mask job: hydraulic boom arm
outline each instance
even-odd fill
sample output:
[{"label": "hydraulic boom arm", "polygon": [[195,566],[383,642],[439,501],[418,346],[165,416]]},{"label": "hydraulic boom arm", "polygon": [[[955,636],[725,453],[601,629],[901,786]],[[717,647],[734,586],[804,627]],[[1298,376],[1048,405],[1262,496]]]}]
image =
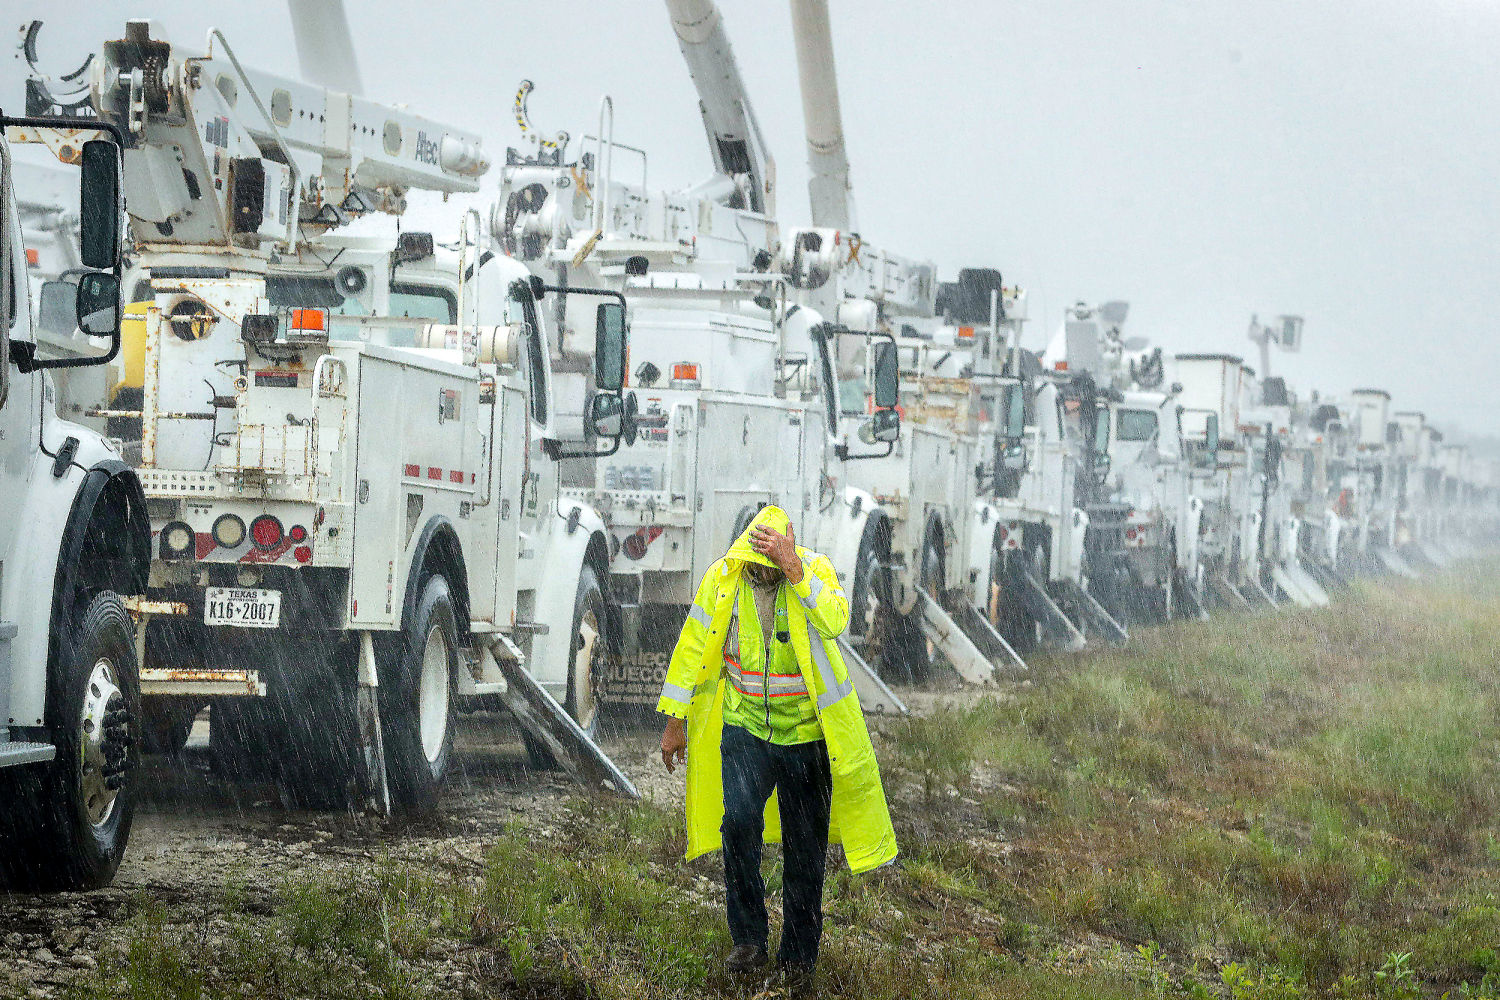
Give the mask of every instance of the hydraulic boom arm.
[{"label": "hydraulic boom arm", "polygon": [[854,210],[849,175],[849,165],[845,147],[827,0],[791,0],[791,12],[803,107],[810,173],[809,185],[812,219],[815,226],[848,232],[854,229]]},{"label": "hydraulic boom arm", "polygon": [[666,0],[678,42],[700,98],[700,106],[716,171],[734,182],[737,192],[730,206],[774,216],[774,166],[765,146],[718,10],[712,0]]}]

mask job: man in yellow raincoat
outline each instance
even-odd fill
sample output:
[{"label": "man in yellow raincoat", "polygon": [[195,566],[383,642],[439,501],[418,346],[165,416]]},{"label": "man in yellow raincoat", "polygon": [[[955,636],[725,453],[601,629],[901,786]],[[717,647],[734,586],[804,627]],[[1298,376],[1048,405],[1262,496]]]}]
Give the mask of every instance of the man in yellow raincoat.
[{"label": "man in yellow raincoat", "polygon": [[826,846],[830,838],[841,843],[851,870],[862,873],[892,861],[898,850],[865,720],[836,642],[850,620],[848,602],[830,560],[796,544],[788,516],[779,507],[763,507],[725,556],[710,567],[699,587],[671,659],[658,710],[670,717],[662,738],[662,756],[668,770],[687,759],[687,858],[724,847],[729,930],[734,944],[727,962],[732,973],[752,973],[768,961],[768,923],[760,865],[762,842],[784,842],[784,923],[778,962],[791,981],[810,982],[821,935]]}]

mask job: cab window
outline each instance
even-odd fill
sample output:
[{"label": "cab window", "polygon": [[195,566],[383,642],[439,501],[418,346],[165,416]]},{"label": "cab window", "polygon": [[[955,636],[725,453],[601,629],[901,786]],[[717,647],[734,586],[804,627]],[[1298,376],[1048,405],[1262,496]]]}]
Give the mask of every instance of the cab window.
[{"label": "cab window", "polygon": [[1118,414],[1116,435],[1118,440],[1124,442],[1139,442],[1151,440],[1156,434],[1158,424],[1156,412],[1151,410],[1120,410]]},{"label": "cab window", "polygon": [[[414,345],[420,328],[429,324],[454,324],[457,320],[457,304],[455,295],[446,288],[404,283],[390,285],[388,304],[388,316],[393,319],[409,319],[418,321],[409,326],[393,326],[389,328],[389,345],[399,347]],[[341,299],[337,308],[332,311],[334,315],[362,315],[363,309],[355,298]],[[340,328],[354,325],[331,319],[331,325],[336,333]]]},{"label": "cab window", "polygon": [[[323,275],[309,276],[268,275],[266,287],[270,308],[275,312],[292,308],[326,309],[330,317],[330,339],[334,341],[357,342],[372,339],[368,311],[357,297],[345,297],[330,276]],[[419,327],[432,323],[451,324],[456,322],[457,308],[455,296],[446,288],[399,282],[390,287],[388,314],[379,325],[384,331],[378,341],[397,347],[414,346]],[[411,325],[389,322],[404,319],[417,320]]]},{"label": "cab window", "polygon": [[838,434],[838,423],[839,411],[842,404],[839,384],[831,355],[833,349],[828,336],[815,329],[813,337],[817,350],[820,369],[819,388],[824,405],[826,422],[829,434],[834,435]]},{"label": "cab window", "polygon": [[529,288],[522,282],[517,281],[511,285],[507,306],[507,321],[524,323],[526,331],[525,344],[522,361],[529,388],[531,416],[534,423],[546,425],[548,418],[548,408],[546,374],[548,357],[534,301]]}]

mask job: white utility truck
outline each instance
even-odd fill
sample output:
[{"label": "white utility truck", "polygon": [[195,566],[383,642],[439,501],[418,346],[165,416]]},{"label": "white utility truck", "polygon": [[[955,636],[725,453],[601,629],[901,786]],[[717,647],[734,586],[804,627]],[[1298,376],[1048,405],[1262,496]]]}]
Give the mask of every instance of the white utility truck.
[{"label": "white utility truck", "polygon": [[[843,388],[841,410],[846,419],[842,452],[848,482],[881,505],[881,517],[867,529],[869,559],[855,574],[855,634],[865,656],[900,680],[923,676],[938,651],[971,683],[989,683],[995,666],[1015,667],[1019,661],[971,601],[967,561],[980,439],[973,425],[952,423],[954,394],[962,395],[966,414],[970,386],[927,369],[943,352],[929,350],[941,318],[937,313],[935,266],[890,253],[861,237],[855,223],[826,0],[793,0],[792,17],[810,172],[809,189],[812,227],[789,230],[778,262],[790,285],[790,300],[827,318],[827,330],[838,338],[835,358]],[[928,422],[912,424],[902,435],[900,409],[919,400],[948,397]],[[894,354],[903,372],[899,397],[887,396],[879,372]]]},{"label": "white utility truck", "polygon": [[[52,372],[106,364],[119,352],[120,142],[110,129],[76,129],[47,119],[0,117],[7,137],[0,149],[0,410],[0,887],[88,889],[109,883],[125,849],[133,816],[134,790],[127,773],[137,754],[135,735],[139,688],[134,630],[129,610],[145,591],[150,541],[141,484],[111,444],[95,432],[57,416]],[[24,242],[14,190],[10,144],[46,132],[67,150],[82,197],[77,284],[69,310],[84,335],[108,339],[109,349],[65,360],[39,358]]]},{"label": "white utility truck", "polygon": [[[610,534],[610,590],[620,607],[625,648],[603,696],[613,704],[654,706],[671,649],[700,578],[763,504],[779,504],[792,515],[800,542],[827,554],[848,580],[862,563],[875,563],[865,530],[881,513],[869,495],[845,488],[833,343],[821,316],[786,300],[784,277],[771,268],[781,247],[769,179],[773,174],[718,11],[709,0],[668,0],[668,11],[698,94],[715,174],[679,193],[646,188],[646,152],[613,141],[613,102],[602,101],[598,131],[570,154],[568,133],[543,138],[531,124],[526,106],[533,87],[523,82],[516,99],[516,121],[534,148],[508,151],[492,227],[500,248],[549,282],[618,288],[630,305],[632,344],[627,436],[618,450],[563,464],[568,495],[600,509]],[[559,298],[554,353],[562,409],[571,423],[559,432],[586,441],[591,345],[573,334],[582,324],[574,306]],[[847,650],[867,710],[901,711],[901,705]]]},{"label": "white utility truck", "polygon": [[[141,420],[140,473],[150,508],[153,554],[141,686],[154,731],[181,727],[211,701],[211,745],[223,769],[273,778],[289,800],[319,805],[360,798],[377,809],[430,809],[451,769],[455,712],[503,701],[523,718],[534,757],[559,758],[565,747],[547,734],[581,737],[594,723],[594,675],[617,641],[607,611],[607,551],[602,522],[594,510],[560,499],[552,376],[541,303],[548,292],[520,263],[481,249],[477,212],[464,213],[454,246],[441,246],[429,232],[357,237],[340,231],[355,218],[400,215],[408,189],[473,193],[488,164],[476,138],[406,110],[244,68],[216,30],[200,52],[151,37],[147,22],[132,22],[93,59],[89,106],[125,134],[125,179],[138,274],[147,281],[142,409],[101,415]],[[626,330],[623,300],[596,294],[594,430],[606,441],[620,433]],[[605,767],[619,791],[629,783]]]}]

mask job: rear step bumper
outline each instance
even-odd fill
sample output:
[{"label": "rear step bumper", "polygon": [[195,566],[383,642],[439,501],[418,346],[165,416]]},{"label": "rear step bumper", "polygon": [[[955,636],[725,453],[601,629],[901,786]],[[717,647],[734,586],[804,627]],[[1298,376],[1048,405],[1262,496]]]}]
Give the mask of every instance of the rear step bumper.
[{"label": "rear step bumper", "polygon": [[0,768],[18,765],[49,762],[56,757],[56,748],[51,744],[28,742],[0,742]]}]

